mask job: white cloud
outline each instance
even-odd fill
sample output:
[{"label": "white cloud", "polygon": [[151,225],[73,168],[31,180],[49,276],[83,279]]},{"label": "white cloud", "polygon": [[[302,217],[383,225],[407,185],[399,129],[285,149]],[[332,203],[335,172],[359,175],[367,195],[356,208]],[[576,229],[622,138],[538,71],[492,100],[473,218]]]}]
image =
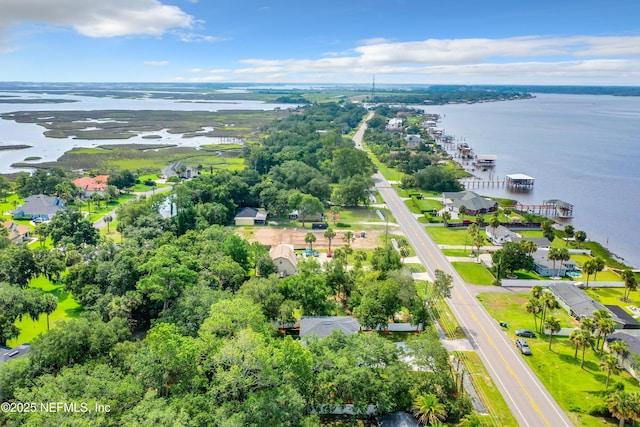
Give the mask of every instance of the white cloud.
[{"label": "white cloud", "polygon": [[180,28],[191,29],[194,25],[195,21],[193,17],[175,6],[164,5],[157,0],[108,0],[104,1],[66,0],[53,3],[49,0],[2,0],[2,11],[0,15],[0,33],[11,27],[24,22],[32,22],[71,27],[81,34],[90,37],[109,37],[129,35],[146,35],[159,36],[172,28]]},{"label": "white cloud", "polygon": [[498,39],[432,39],[408,42],[393,42],[383,39],[368,39],[349,51],[331,56],[314,59],[270,59],[250,58],[239,61],[243,65],[234,71],[234,76],[245,81],[271,81],[275,77],[286,82],[361,82],[374,74],[388,77],[388,82],[418,82],[451,81],[480,83],[484,82],[503,83],[508,82],[545,83],[636,84],[640,76],[640,36],[610,37],[585,36],[557,37],[526,36]]},{"label": "white cloud", "polygon": [[145,66],[146,65],[155,66],[165,66],[169,65],[169,61],[165,60],[161,61],[144,61]]}]

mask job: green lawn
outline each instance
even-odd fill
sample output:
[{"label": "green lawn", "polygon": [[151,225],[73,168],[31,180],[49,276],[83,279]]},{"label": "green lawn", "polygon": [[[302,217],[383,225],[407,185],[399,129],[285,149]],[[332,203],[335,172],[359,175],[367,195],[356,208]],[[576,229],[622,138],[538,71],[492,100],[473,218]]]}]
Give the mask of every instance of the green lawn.
[{"label": "green lawn", "polygon": [[[585,354],[585,369],[580,369],[580,351],[576,360],[574,357],[575,347],[566,337],[553,337],[552,351],[548,351],[548,339],[544,335],[534,339],[527,339],[533,354],[524,358],[563,409],[568,412],[575,425],[594,427],[606,425],[615,426],[614,420],[607,420],[588,415],[592,409],[601,405],[606,399],[604,392],[606,373],[599,370],[600,355],[588,348]],[[535,329],[533,316],[525,311],[523,307],[530,294],[479,294],[478,299],[496,321],[506,321],[509,325],[508,333],[511,338],[515,338],[513,331],[518,328]],[[637,381],[626,374],[621,376],[615,375],[610,378],[610,390],[614,384],[622,381],[626,391],[640,391]],[[560,321],[562,327],[575,327],[578,323],[560,308],[552,312]]]},{"label": "green lawn", "polygon": [[451,262],[452,265],[461,276],[466,283],[481,285],[491,285],[494,279],[493,275],[489,271],[483,264],[474,262]]},{"label": "green lawn", "polygon": [[465,251],[464,249],[442,249],[442,251],[445,256],[456,257],[469,257],[472,248],[469,248],[469,249]]},{"label": "green lawn", "polygon": [[[44,277],[41,276],[31,280],[29,287],[40,289],[44,292],[54,294],[58,299],[58,305],[56,310],[49,316],[50,325],[53,329],[57,322],[78,317],[83,309],[77,301],[76,301],[71,293],[64,291],[62,284],[54,284]],[[20,337],[8,341],[8,346],[13,347],[25,343],[29,343],[40,334],[47,331],[47,316],[44,314],[35,322],[26,316],[21,320],[16,321],[16,326],[21,330]]]},{"label": "green lawn", "polygon": [[[595,289],[591,287],[584,290],[596,301],[604,305],[616,305],[620,307],[628,313],[633,315],[635,313],[625,307],[629,306],[635,306],[640,307],[640,296],[637,291],[630,292],[629,301],[621,301],[625,291],[625,288],[601,288]],[[591,282],[589,286],[592,286]]]},{"label": "green lawn", "polygon": [[434,226],[436,227],[426,227],[427,232],[437,244],[456,245],[462,246],[466,244],[470,246],[471,244],[471,238],[467,233],[466,229],[453,229],[442,227]]}]

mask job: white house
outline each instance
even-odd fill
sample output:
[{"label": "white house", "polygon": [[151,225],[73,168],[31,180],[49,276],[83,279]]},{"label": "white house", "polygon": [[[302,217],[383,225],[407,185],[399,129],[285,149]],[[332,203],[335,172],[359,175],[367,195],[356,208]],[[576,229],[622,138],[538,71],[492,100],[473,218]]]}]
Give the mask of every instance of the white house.
[{"label": "white house", "polygon": [[292,245],[286,244],[280,244],[270,250],[270,255],[274,263],[277,267],[279,276],[282,277],[297,274],[297,258]]}]

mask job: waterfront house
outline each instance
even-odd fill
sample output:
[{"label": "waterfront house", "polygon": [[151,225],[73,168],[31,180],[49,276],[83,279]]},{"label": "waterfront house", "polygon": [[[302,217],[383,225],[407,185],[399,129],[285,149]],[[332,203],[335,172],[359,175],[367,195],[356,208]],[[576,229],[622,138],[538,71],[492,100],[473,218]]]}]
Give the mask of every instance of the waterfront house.
[{"label": "waterfront house", "polygon": [[26,198],[23,205],[19,206],[13,213],[13,219],[51,220],[58,211],[66,209],[65,204],[61,198],[48,196],[43,194],[38,195],[33,195]]},{"label": "waterfront house", "polygon": [[241,226],[265,225],[268,212],[265,210],[248,207],[246,207],[239,210],[234,218],[235,226]]},{"label": "waterfront house", "polygon": [[544,277],[563,277],[570,271],[575,271],[577,266],[576,262],[571,259],[564,261],[559,260],[553,261],[548,259],[549,249],[540,249],[532,254],[534,262],[534,271]]},{"label": "waterfront house", "polygon": [[4,226],[7,230],[8,234],[8,238],[15,244],[20,244],[28,240],[31,236],[31,228],[28,226],[16,223],[12,221],[9,221],[4,224]]},{"label": "waterfront house", "polygon": [[296,274],[297,272],[297,257],[294,251],[294,247],[292,245],[284,244],[280,244],[270,250],[270,256],[277,268],[280,277],[284,277]]},{"label": "waterfront house", "polygon": [[95,177],[87,177],[78,178],[72,181],[74,185],[80,189],[83,192],[82,197],[83,199],[87,199],[91,197],[91,195],[96,193],[101,195],[105,194],[108,186],[107,182],[109,177],[108,175],[100,175]]},{"label": "waterfront house", "polygon": [[442,193],[443,203],[450,211],[458,212],[459,206],[465,206],[466,211],[466,215],[473,216],[480,214],[485,214],[497,211],[498,207],[498,202],[484,198],[472,191],[463,191],[459,192],[446,192]]},{"label": "waterfront house", "polygon": [[627,331],[617,331],[607,337],[606,336],[604,347],[608,352],[611,344],[616,341],[621,341],[627,344],[629,352],[626,356],[619,356],[620,358],[622,368],[635,378],[640,381],[640,371],[638,365],[635,361],[640,355],[640,331]]}]

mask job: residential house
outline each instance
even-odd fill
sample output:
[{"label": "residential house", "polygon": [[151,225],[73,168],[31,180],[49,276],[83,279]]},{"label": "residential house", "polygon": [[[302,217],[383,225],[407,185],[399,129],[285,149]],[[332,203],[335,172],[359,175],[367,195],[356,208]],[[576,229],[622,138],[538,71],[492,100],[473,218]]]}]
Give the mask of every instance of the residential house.
[{"label": "residential house", "polygon": [[536,244],[537,248],[540,249],[549,249],[551,246],[551,242],[545,237],[537,238],[529,237],[523,238],[519,236],[518,236],[513,239],[513,242],[517,243],[521,241],[531,241]]},{"label": "residential house", "polygon": [[248,207],[246,207],[239,210],[234,218],[235,224],[237,226],[265,225],[268,212],[265,210]]},{"label": "residential house", "polygon": [[424,142],[424,139],[419,135],[412,135],[414,134],[405,136],[406,146],[409,148],[417,148],[420,144]]},{"label": "residential house", "polygon": [[285,244],[280,244],[270,250],[270,255],[274,263],[277,267],[279,276],[284,277],[296,274],[297,272],[297,257],[294,251],[293,245]]},{"label": "residential house", "polygon": [[400,118],[392,118],[390,119],[389,119],[386,125],[386,131],[393,132],[401,132],[403,128],[403,120]]},{"label": "residential house", "polygon": [[575,271],[577,266],[576,262],[571,259],[564,261],[559,260],[553,261],[548,259],[549,249],[539,249],[532,254],[534,262],[534,271],[544,277],[564,277],[568,271]]},{"label": "residential house", "polygon": [[100,175],[95,177],[91,177],[87,176],[73,180],[73,184],[80,189],[83,193],[82,198],[86,199],[90,198],[92,194],[96,194],[104,195],[106,192],[108,186],[107,182],[109,177],[108,175]]},{"label": "residential house", "polygon": [[484,198],[472,191],[463,191],[459,192],[445,192],[442,194],[443,198],[443,203],[450,211],[459,212],[459,206],[465,206],[466,211],[466,215],[472,216],[494,212],[498,210],[498,202]]},{"label": "residential house", "polygon": [[376,420],[378,427],[418,427],[422,425],[415,416],[406,412],[396,412],[382,415],[377,417]]},{"label": "residential house", "polygon": [[634,362],[640,355],[640,336],[638,335],[638,331],[616,331],[605,339],[604,348],[608,350],[611,344],[616,341],[622,341],[627,344],[629,351],[628,355],[621,357],[621,366],[635,378],[640,381],[640,370],[639,370],[636,362]]},{"label": "residential house", "polygon": [[197,177],[199,173],[197,169],[189,166],[181,162],[175,162],[166,167],[162,169],[161,174],[165,179],[172,177],[176,177],[184,179],[188,179],[192,178]]},{"label": "residential house", "polygon": [[501,225],[495,228],[490,226],[485,227],[485,231],[488,239],[495,245],[502,245],[507,242],[514,242],[518,238],[517,234],[508,229],[507,227]]},{"label": "residential house", "polygon": [[300,337],[304,342],[304,338],[314,334],[319,338],[323,338],[329,335],[335,330],[340,330],[346,335],[357,334],[360,330],[360,325],[357,319],[350,316],[303,316],[300,320]]},{"label": "residential house", "polygon": [[12,221],[7,221],[4,225],[8,232],[8,238],[15,244],[20,244],[28,240],[31,236],[31,228],[28,226],[16,223]]},{"label": "residential house", "polygon": [[0,346],[0,364],[6,362],[10,362],[8,361],[14,360],[29,353],[30,349],[30,344],[23,344],[17,347],[12,348]]},{"label": "residential house", "polygon": [[58,211],[66,209],[64,201],[57,197],[53,197],[42,194],[29,196],[25,199],[24,204],[20,206],[14,211],[13,216],[14,219],[27,219],[51,220]]},{"label": "residential house", "polygon": [[[304,220],[308,222],[317,221],[324,221],[327,219],[323,212],[318,212],[314,213],[310,213],[306,215],[305,214]],[[298,210],[293,210],[288,214],[288,218],[291,219],[302,219],[302,216]]]},{"label": "residential house", "polygon": [[551,293],[556,299],[561,307],[563,307],[570,315],[578,320],[586,317],[588,318],[592,317],[594,311],[607,308],[605,306],[595,301],[587,294],[576,286],[571,282],[557,282],[551,284],[548,288]]}]

